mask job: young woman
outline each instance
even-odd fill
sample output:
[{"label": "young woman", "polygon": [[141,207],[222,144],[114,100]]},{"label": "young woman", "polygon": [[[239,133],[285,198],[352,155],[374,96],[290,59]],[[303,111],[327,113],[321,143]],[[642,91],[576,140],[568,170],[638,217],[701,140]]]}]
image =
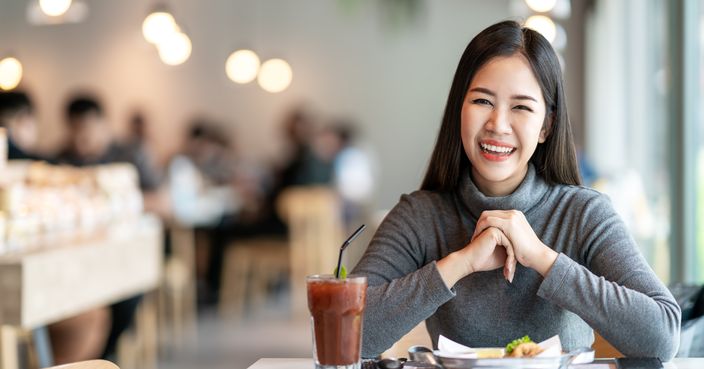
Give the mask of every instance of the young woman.
[{"label": "young woman", "polygon": [[354,272],[369,277],[363,339],[363,357],[374,357],[382,352],[424,319],[435,346],[439,334],[473,347],[499,347],[527,334],[537,342],[558,334],[565,350],[592,345],[594,329],[627,356],[656,356],[667,361],[675,355],[679,343],[680,307],[643,258],[625,226],[605,196],[580,185],[559,63],[552,47],[541,35],[510,20],[487,27],[470,42],[460,60],[450,91],[440,131],[421,190],[405,196],[386,217]]}]

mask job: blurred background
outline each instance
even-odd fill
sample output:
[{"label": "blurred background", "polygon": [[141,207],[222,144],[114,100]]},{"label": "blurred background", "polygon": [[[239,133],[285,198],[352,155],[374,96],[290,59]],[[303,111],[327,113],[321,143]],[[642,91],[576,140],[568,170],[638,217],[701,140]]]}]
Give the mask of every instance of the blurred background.
[{"label": "blurred background", "polygon": [[[344,257],[349,270],[360,257],[375,228],[402,194],[417,190],[430,157],[456,65],[469,40],[486,26],[507,18],[523,22],[547,36],[562,60],[569,108],[584,184],[609,194],[656,274],[671,287],[704,283],[704,135],[701,107],[704,102],[704,1],[698,0],[441,0],[260,0],[139,0],[0,0],[0,118],[8,136],[9,158],[3,181],[3,258],[23,264],[25,254],[38,254],[60,234],[62,244],[81,244],[86,235],[117,227],[128,234],[145,218],[158,233],[151,273],[120,290],[108,282],[85,296],[85,303],[47,317],[9,319],[0,314],[0,323],[32,333],[12,356],[19,367],[92,356],[60,345],[74,334],[95,334],[84,344],[124,367],[201,368],[245,368],[260,357],[309,357],[311,348],[302,275],[332,271],[339,243],[362,222],[370,226]],[[121,280],[119,267],[113,275],[106,272],[105,281]],[[67,324],[64,318],[84,316],[83,321]],[[123,260],[141,257],[138,247]]]}]

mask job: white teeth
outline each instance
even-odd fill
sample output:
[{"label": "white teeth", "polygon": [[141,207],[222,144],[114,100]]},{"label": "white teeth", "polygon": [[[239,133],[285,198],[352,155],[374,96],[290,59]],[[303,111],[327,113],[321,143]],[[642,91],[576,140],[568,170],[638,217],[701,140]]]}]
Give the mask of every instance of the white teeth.
[{"label": "white teeth", "polygon": [[486,150],[499,153],[509,153],[513,151],[513,148],[507,147],[496,146],[487,144],[481,143],[481,147]]}]

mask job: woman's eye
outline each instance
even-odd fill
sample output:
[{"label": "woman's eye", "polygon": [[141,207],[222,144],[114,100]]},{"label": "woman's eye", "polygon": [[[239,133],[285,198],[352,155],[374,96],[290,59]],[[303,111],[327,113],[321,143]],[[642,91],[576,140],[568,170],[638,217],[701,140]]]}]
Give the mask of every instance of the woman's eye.
[{"label": "woman's eye", "polygon": [[534,110],[529,107],[524,105],[518,105],[514,107],[514,109],[523,110],[531,112]]},{"label": "woman's eye", "polygon": [[492,105],[490,101],[486,99],[480,98],[478,99],[471,100],[473,101],[471,102],[475,104],[486,105]]}]

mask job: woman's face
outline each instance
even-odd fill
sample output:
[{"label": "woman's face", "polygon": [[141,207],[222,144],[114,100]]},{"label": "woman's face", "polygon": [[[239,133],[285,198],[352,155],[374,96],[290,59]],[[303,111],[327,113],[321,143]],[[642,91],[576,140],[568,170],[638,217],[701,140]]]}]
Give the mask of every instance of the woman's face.
[{"label": "woman's face", "polygon": [[521,183],[527,172],[528,162],[538,144],[545,141],[546,135],[543,125],[546,113],[545,103],[540,87],[527,60],[519,54],[507,57],[497,57],[490,60],[478,70],[470,84],[463,103],[461,114],[461,133],[464,150],[471,163],[473,181],[481,192],[489,196],[504,196],[513,192]]}]

